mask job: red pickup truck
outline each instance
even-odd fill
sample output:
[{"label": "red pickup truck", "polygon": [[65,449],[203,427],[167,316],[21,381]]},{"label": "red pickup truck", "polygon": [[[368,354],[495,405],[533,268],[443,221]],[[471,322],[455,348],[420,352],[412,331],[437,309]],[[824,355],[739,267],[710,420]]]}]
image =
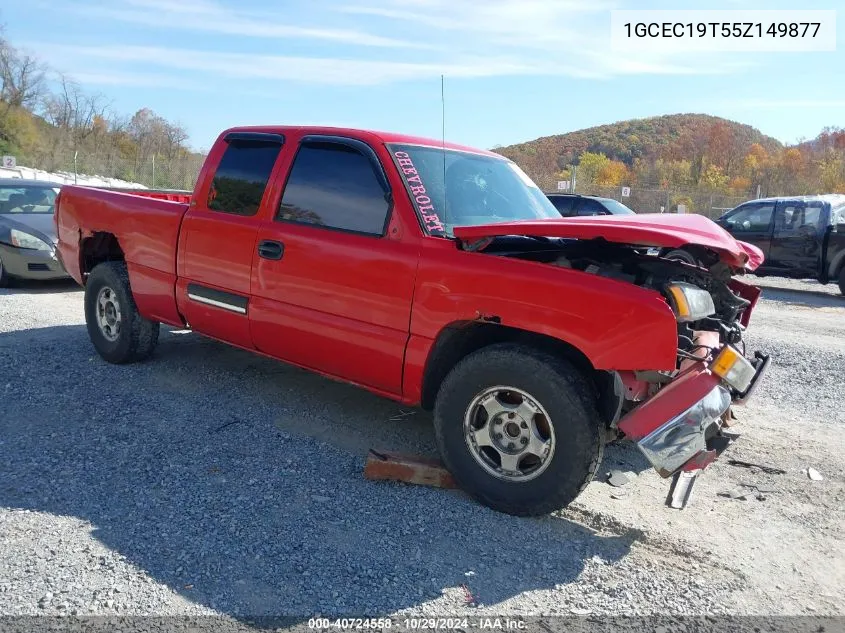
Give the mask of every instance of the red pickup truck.
[{"label": "red pickup truck", "polygon": [[[569,504],[595,475],[607,438],[630,438],[662,476],[704,469],[730,441],[722,431],[732,405],[748,398],[770,362],[766,354],[746,359],[742,337],[760,290],[735,278],[761,264],[762,254],[702,216],[649,215],[563,218],[517,164],[495,153],[414,137],[349,129],[301,127],[248,127],[223,131],[207,157],[192,196],[171,200],[75,186],[62,187],[57,206],[58,252],[67,271],[85,288],[85,315],[92,344],[106,361],[123,364],[148,358],[157,343],[160,324],[192,329],[204,335],[348,382],[406,404],[433,410],[436,438],[444,462],[460,486],[491,508],[518,515],[544,514]],[[655,257],[650,248],[692,248],[701,266]]]}]

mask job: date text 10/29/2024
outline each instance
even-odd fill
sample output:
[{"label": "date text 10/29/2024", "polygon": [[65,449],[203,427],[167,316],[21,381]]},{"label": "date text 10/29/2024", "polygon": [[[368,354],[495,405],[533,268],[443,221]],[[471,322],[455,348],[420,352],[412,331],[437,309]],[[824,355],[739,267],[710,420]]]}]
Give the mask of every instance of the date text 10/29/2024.
[{"label": "date text 10/29/2024", "polygon": [[410,631],[444,630],[463,631],[475,630],[486,631],[519,631],[526,630],[528,626],[526,622],[520,618],[500,617],[475,617],[471,618],[463,617],[429,618],[421,617],[383,618],[312,618],[308,620],[308,629],[325,630],[362,630],[383,631],[387,630]]}]

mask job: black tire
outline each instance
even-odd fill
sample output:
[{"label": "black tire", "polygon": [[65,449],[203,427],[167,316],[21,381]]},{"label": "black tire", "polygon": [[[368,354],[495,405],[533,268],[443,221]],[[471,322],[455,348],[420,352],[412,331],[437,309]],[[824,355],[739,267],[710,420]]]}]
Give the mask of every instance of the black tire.
[{"label": "black tire", "polygon": [[[140,315],[131,292],[127,268],[124,262],[105,262],[94,267],[87,280],[84,299],[86,323],[90,339],[100,356],[108,362],[116,364],[132,363],[148,358],[152,353],[157,343],[159,334],[159,323],[147,320]],[[113,298],[112,305],[118,307],[119,317],[110,332],[114,338],[110,339],[100,325],[98,317],[99,311],[99,300],[101,291]]]},{"label": "black tire", "polygon": [[[443,462],[461,488],[486,506],[505,513],[520,516],[537,516],[547,514],[570,504],[591,481],[601,461],[604,447],[604,427],[597,409],[594,392],[582,374],[568,361],[527,346],[505,343],[488,346],[471,354],[456,365],[443,382],[435,402],[434,419],[436,438]],[[502,479],[490,473],[482,466],[469,446],[464,430],[465,418],[474,399],[486,390],[501,385],[524,391],[547,412],[554,434],[554,449],[544,470],[530,480]]]},{"label": "black tire", "polygon": [[662,255],[663,258],[678,261],[695,266],[701,266],[701,262],[694,257],[691,253],[683,249],[675,249],[664,252]]},{"label": "black tire", "polygon": [[840,272],[838,283],[839,288],[841,293],[845,296],[845,267],[844,265]]},{"label": "black tire", "polygon": [[10,280],[9,276],[6,272],[1,259],[0,259],[0,288],[4,288],[8,286]]}]

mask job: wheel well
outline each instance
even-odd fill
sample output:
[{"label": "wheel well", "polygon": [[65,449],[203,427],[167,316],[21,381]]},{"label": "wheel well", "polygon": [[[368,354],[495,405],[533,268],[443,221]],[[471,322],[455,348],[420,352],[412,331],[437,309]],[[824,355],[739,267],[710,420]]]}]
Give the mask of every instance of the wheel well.
[{"label": "wheel well", "polygon": [[124,254],[116,237],[112,233],[98,232],[83,241],[80,248],[80,272],[84,274],[90,273],[96,265],[108,261],[125,261]]},{"label": "wheel well", "polygon": [[421,408],[431,410],[442,382],[454,366],[466,356],[486,346],[502,342],[517,343],[545,351],[566,359],[582,372],[594,387],[599,410],[605,420],[610,424],[617,410],[618,396],[614,394],[614,378],[612,373],[595,369],[589,360],[580,350],[566,342],[550,336],[489,322],[462,322],[449,325],[443,329],[432,347],[424,372],[421,399]]},{"label": "wheel well", "polygon": [[835,280],[838,280],[845,270],[845,250],[839,254],[838,261],[835,267],[835,272],[832,278]]}]

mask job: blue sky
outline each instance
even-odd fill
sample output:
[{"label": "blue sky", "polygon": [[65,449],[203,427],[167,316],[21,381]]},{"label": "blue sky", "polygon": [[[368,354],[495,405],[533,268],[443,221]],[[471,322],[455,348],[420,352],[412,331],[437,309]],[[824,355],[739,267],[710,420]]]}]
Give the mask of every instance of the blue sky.
[{"label": "blue sky", "polygon": [[[630,0],[78,0],[29,0],[3,3],[0,20],[6,24],[8,38],[92,90],[105,94],[116,111],[130,115],[143,106],[185,126],[195,149],[207,148],[221,129],[237,124],[316,124],[372,128],[436,137],[441,133],[440,74],[446,75],[446,135],[451,141],[487,148],[620,120],[680,112],[702,112],[738,120],[786,142],[813,137],[826,125],[845,126],[845,12],[839,12],[836,53],[775,53],[617,54],[610,50],[610,9],[677,8],[677,3]],[[837,3],[724,0],[720,3],[687,1],[683,8],[832,9]]]}]

